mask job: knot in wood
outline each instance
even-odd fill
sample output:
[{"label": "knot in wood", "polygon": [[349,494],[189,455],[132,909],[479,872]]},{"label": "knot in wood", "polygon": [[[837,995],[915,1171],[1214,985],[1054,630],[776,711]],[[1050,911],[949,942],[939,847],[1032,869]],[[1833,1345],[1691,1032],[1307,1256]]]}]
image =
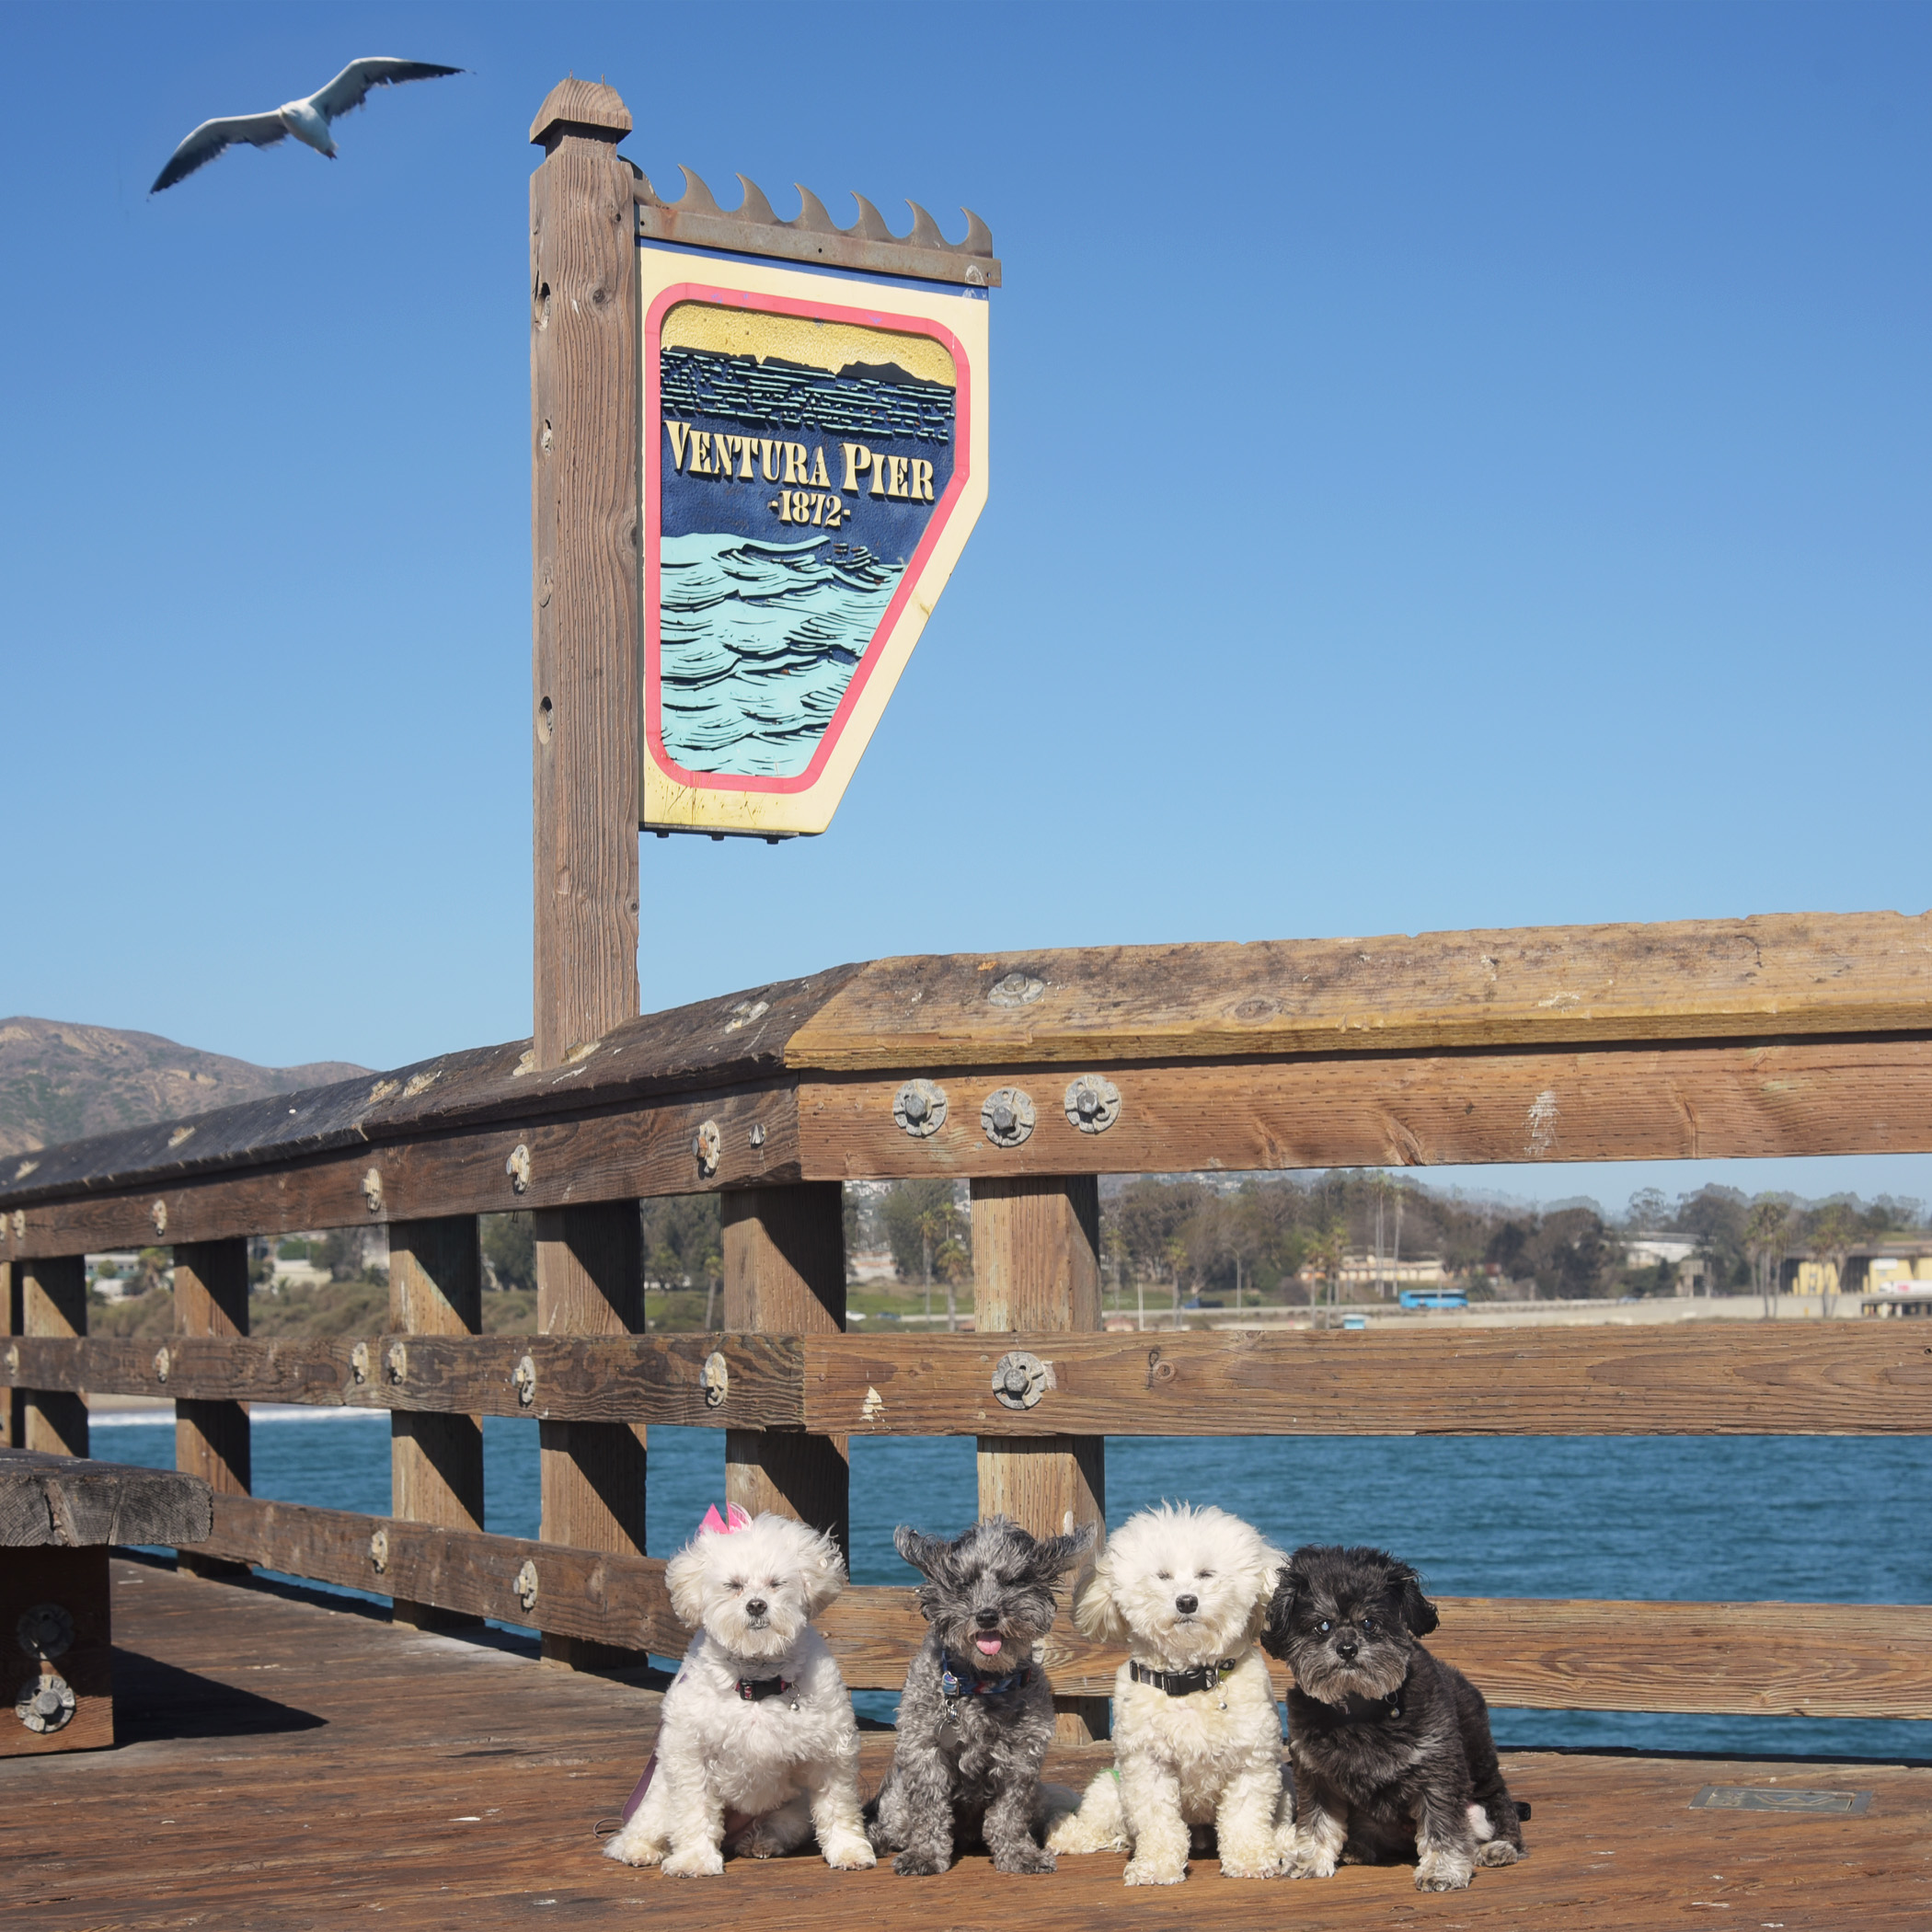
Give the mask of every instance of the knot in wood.
[{"label": "knot in wood", "polygon": [[1156,1346],[1148,1351],[1147,1381],[1146,1386],[1151,1389],[1158,1384],[1173,1380],[1178,1373],[1178,1366],[1174,1362],[1164,1359],[1162,1350]]}]

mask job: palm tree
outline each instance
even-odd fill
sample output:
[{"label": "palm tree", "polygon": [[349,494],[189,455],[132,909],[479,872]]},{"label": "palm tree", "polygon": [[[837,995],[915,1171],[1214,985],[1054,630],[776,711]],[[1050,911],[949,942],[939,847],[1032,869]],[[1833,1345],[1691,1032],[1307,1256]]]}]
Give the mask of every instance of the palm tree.
[{"label": "palm tree", "polygon": [[1790,1209],[1786,1202],[1767,1195],[1762,1197],[1753,1205],[1745,1226],[1743,1241],[1747,1255],[1751,1259],[1765,1317],[1775,1317],[1776,1274],[1773,1259],[1781,1263],[1788,1238]]},{"label": "palm tree", "polygon": [[[1810,1242],[1821,1272],[1821,1290],[1825,1293],[1824,1314],[1828,1319],[1834,1314],[1838,1294],[1846,1291],[1851,1247],[1858,1236],[1851,1208],[1843,1201],[1828,1202],[1813,1217]],[[1827,1266],[1830,1270],[1830,1288],[1825,1287]]]}]

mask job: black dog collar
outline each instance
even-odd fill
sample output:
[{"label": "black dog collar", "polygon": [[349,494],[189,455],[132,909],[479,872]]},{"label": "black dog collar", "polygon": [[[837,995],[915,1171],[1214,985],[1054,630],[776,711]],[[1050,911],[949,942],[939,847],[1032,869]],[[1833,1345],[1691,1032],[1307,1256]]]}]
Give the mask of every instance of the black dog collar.
[{"label": "black dog collar", "polygon": [[737,1694],[742,1701],[761,1702],[778,1696],[789,1695],[796,1708],[796,1681],[774,1677],[764,1679],[737,1679]]},{"label": "black dog collar", "polygon": [[949,1706],[963,1696],[980,1697],[996,1696],[1015,1688],[1024,1688],[1031,1680],[1032,1667],[1029,1663],[996,1678],[983,1675],[970,1666],[959,1664],[949,1655],[942,1655],[940,1687]]},{"label": "black dog collar", "polygon": [[1353,1693],[1347,1694],[1341,1705],[1330,1708],[1338,1710],[1345,1722],[1356,1723],[1391,1721],[1403,1716],[1403,1702],[1410,1674],[1406,1672],[1403,1683],[1395,1693],[1381,1698],[1371,1699]]},{"label": "black dog collar", "polygon": [[1212,1664],[1200,1664],[1184,1671],[1158,1671],[1130,1659],[1130,1670],[1133,1681],[1151,1685],[1162,1689],[1170,1696],[1188,1696],[1217,1685],[1238,1665],[1239,1658],[1227,1658]]}]

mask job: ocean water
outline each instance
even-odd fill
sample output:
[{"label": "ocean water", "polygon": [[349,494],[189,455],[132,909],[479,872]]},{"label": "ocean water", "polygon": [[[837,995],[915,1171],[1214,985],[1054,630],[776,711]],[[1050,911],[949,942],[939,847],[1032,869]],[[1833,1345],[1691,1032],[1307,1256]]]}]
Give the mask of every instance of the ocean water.
[{"label": "ocean water", "polygon": [[[1446,1595],[1932,1604],[1932,1539],[1925,1535],[1925,1499],[1932,1487],[1932,1441],[1926,1438],[1110,1438],[1106,1461],[1110,1521],[1163,1498],[1216,1502],[1247,1517],[1285,1547],[1309,1540],[1379,1543],[1418,1565],[1432,1590]],[[1932,1722],[1497,1709],[1496,1731],[1504,1744],[1835,1756],[1932,1757]],[[913,1576],[891,1548],[891,1531],[903,1520],[932,1533],[957,1533],[974,1515],[976,1475],[971,1438],[852,1441],[853,1574],[858,1583],[907,1583]],[[254,1489],[268,1498],[379,1513],[388,1509],[388,1430],[382,1411],[256,1409],[253,1427]],[[723,1492],[723,1432],[658,1427],[650,1431],[646,1535],[652,1555],[671,1554]],[[538,1517],[535,1423],[486,1419],[486,1527],[534,1537]],[[174,1433],[164,1419],[96,1418],[94,1453],[109,1460],[170,1466]],[[891,1718],[894,1699],[868,1693],[857,1700],[867,1714]]]},{"label": "ocean water", "polygon": [[859,543],[838,541],[830,535],[787,544],[730,533],[667,535],[661,540],[661,666],[663,742],[670,756],[689,771],[789,778],[804,772],[883,616],[905,568],[904,558],[888,561]]}]

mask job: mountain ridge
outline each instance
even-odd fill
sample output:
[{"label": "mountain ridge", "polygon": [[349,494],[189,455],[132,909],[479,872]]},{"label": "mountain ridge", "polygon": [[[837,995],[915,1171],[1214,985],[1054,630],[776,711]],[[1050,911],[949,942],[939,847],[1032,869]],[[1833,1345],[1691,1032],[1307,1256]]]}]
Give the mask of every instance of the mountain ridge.
[{"label": "mountain ridge", "polygon": [[0,1156],[29,1153],[48,1145],[170,1119],[193,1116],[233,1104],[354,1077],[371,1071],[353,1063],[324,1062],[274,1068],[190,1047],[144,1031],[16,1016],[0,1019]]}]

